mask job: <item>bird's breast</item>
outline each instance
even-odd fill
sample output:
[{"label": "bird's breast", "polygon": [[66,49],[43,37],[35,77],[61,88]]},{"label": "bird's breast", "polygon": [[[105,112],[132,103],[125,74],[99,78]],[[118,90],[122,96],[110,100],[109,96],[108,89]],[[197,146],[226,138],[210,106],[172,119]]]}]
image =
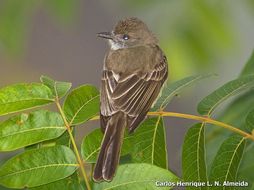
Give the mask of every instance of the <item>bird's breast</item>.
[{"label": "bird's breast", "polygon": [[116,77],[116,78],[123,74],[126,75],[132,74],[138,72],[146,73],[150,71],[154,68],[156,62],[155,60],[157,56],[158,58],[158,53],[156,49],[154,48],[143,46],[139,46],[141,47],[129,48],[122,49],[116,50],[110,50],[106,56],[105,59],[105,68],[112,71]]}]

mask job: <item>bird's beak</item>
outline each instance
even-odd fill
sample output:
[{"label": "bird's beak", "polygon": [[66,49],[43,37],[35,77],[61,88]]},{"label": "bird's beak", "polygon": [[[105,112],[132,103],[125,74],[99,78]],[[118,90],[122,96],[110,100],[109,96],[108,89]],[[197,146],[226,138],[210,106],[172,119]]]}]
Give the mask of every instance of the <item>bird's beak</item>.
[{"label": "bird's beak", "polygon": [[101,32],[97,34],[98,37],[108,39],[113,39],[113,36],[111,32]]}]

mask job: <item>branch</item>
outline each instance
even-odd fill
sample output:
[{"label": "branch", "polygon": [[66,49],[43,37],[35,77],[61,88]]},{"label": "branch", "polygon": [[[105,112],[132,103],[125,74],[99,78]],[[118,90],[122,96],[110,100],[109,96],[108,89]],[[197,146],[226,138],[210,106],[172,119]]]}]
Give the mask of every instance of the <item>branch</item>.
[{"label": "branch", "polygon": [[[188,114],[179,113],[173,112],[167,112],[162,111],[158,112],[148,112],[147,116],[148,115],[153,116],[162,116],[182,118],[188,119],[195,120],[203,122],[212,124],[229,130],[239,134],[246,138],[247,139],[252,139],[250,140],[254,141],[254,136],[246,132],[228,124],[218,121],[208,117],[199,116]],[[99,116],[96,116],[93,118],[89,120],[98,120],[99,118]]]},{"label": "branch", "polygon": [[250,139],[254,141],[254,136],[244,131],[230,125],[216,120],[212,119],[208,117],[199,116],[188,114],[179,113],[173,112],[166,112],[162,111],[160,112],[149,112],[148,115],[159,116],[165,116],[181,118],[196,120],[201,121],[207,123],[213,124],[220,127],[230,130],[243,136],[248,139]]},{"label": "branch", "polygon": [[67,130],[71,140],[71,142],[73,146],[74,151],[76,155],[76,157],[80,167],[82,175],[83,175],[87,189],[90,190],[91,190],[91,189],[87,175],[84,168],[84,164],[79,153],[74,137],[73,137],[71,128],[69,123],[68,123],[64,113],[61,106],[59,102],[59,100],[60,99],[56,98],[55,102],[58,109],[62,117],[65,124],[65,126]]}]

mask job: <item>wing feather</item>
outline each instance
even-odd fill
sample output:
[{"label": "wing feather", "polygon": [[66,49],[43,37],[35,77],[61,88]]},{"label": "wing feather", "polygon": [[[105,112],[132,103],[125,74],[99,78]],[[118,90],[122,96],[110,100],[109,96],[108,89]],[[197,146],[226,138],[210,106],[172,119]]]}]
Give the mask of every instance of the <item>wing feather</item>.
[{"label": "wing feather", "polygon": [[120,75],[118,79],[115,79],[112,71],[108,70],[103,70],[103,75],[101,91],[101,110],[102,130],[107,122],[108,118],[114,114],[118,111],[122,111],[128,116],[129,126],[129,130],[130,132],[134,131],[139,124],[145,117],[147,113],[159,94],[162,86],[166,79],[168,74],[167,67],[167,61],[164,55],[159,63],[155,65],[154,69],[150,72],[146,73],[137,73],[124,77]]}]

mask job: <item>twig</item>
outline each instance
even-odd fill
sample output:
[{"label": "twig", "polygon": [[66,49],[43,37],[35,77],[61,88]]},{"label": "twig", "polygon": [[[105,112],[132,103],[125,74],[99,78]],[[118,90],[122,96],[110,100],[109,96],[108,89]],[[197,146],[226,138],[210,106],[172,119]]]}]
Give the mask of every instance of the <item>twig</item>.
[{"label": "twig", "polygon": [[244,131],[230,125],[216,120],[212,119],[208,117],[199,116],[188,114],[179,113],[173,112],[166,112],[163,111],[159,112],[149,112],[148,115],[159,116],[165,116],[181,118],[196,120],[201,121],[207,123],[213,124],[217,126],[225,128],[241,135],[245,137],[246,138],[250,139],[254,141],[254,136]]},{"label": "twig", "polygon": [[80,167],[82,175],[83,175],[87,189],[90,190],[91,190],[91,189],[87,175],[84,168],[84,164],[79,153],[74,137],[73,137],[71,128],[67,120],[66,119],[65,115],[59,102],[58,98],[56,98],[55,102],[58,109],[62,117],[64,122],[72,143],[76,157]]},{"label": "twig", "polygon": [[[148,115],[155,116],[165,116],[172,117],[183,118],[188,119],[195,120],[207,123],[213,124],[220,127],[230,130],[243,136],[248,139],[252,139],[250,140],[254,141],[254,136],[244,131],[230,125],[213,119],[208,117],[192,115],[191,114],[187,114],[172,112],[167,112],[161,111],[159,112],[148,112],[147,116]],[[98,120],[99,118],[99,116],[96,116],[90,119],[91,120]]]}]

